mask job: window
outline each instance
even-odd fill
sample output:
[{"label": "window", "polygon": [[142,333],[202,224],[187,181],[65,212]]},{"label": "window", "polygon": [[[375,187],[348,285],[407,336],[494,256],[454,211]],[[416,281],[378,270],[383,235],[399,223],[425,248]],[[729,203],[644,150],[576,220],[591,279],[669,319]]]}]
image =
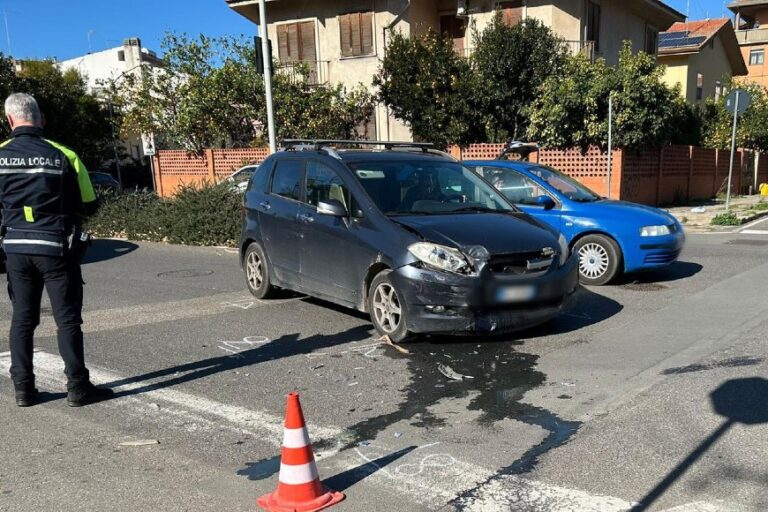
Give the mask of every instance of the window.
[{"label": "window", "polygon": [[341,15],[339,17],[341,56],[346,57],[372,55],[374,51],[373,24],[373,12],[357,12]]},{"label": "window", "polygon": [[118,61],[122,61],[121,62],[125,61],[125,51],[123,50],[118,50],[117,54],[118,58]]},{"label": "window", "polygon": [[653,27],[647,25],[646,29],[645,40],[645,52],[650,55],[656,55],[658,48],[658,30]]},{"label": "window", "polygon": [[764,49],[754,49],[750,51],[749,61],[749,65],[764,65],[764,57],[765,53]]},{"label": "window", "polygon": [[515,204],[537,205],[536,198],[543,195],[548,195],[545,190],[532,180],[517,172],[507,169],[491,167],[484,167],[481,171],[482,175],[492,183],[496,189],[503,193],[506,198]]},{"label": "window", "polygon": [[720,99],[723,95],[723,86],[721,81],[716,81],[715,84],[715,100]]},{"label": "window", "polygon": [[507,26],[514,26],[519,24],[523,18],[523,0],[500,2],[498,6],[502,13],[503,22]]},{"label": "window", "polygon": [[272,182],[272,193],[287,198],[295,200],[300,200],[301,179],[304,166],[303,162],[296,160],[285,160],[277,163]]},{"label": "window", "polygon": [[601,11],[600,5],[591,0],[586,0],[586,15],[585,36],[585,40],[594,42],[595,51],[600,52],[600,33]]},{"label": "window", "polygon": [[282,24],[277,26],[278,51],[279,60],[283,62],[317,61],[315,34],[315,26],[314,21],[307,21],[298,23]]},{"label": "window", "polygon": [[703,98],[703,96],[704,78],[702,74],[698,74],[697,77],[696,101],[701,101]]},{"label": "window", "polygon": [[454,45],[454,49],[459,55],[464,55],[465,46],[466,24],[465,19],[460,18],[455,15],[444,15],[440,17],[440,32],[449,36],[453,41]]},{"label": "window", "polygon": [[349,201],[348,202],[349,193],[341,178],[337,175],[335,171],[325,165],[318,162],[311,161],[307,163],[306,184],[306,202],[312,206],[317,207],[319,202],[327,202],[330,200],[336,200],[346,207],[348,207]]}]

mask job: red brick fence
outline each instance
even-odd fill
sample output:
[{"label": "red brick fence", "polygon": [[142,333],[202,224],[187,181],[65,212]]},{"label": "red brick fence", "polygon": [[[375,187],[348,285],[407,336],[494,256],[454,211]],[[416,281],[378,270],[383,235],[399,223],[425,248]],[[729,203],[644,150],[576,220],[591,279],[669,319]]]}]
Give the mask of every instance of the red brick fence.
[{"label": "red brick fence", "polygon": [[[730,151],[684,146],[667,146],[662,149],[639,152],[616,150],[612,153],[611,198],[653,205],[661,205],[690,200],[711,198],[724,191],[727,184]],[[246,163],[262,162],[270,154],[266,148],[247,148],[243,149],[219,149],[207,150],[201,155],[190,154],[184,151],[159,151],[154,161],[158,194],[166,197],[174,194],[179,185],[221,180]],[[553,167],[570,175],[601,195],[608,195],[607,152],[591,147],[584,155],[578,150],[542,150],[531,155],[532,160]],[[733,188],[734,193],[747,193],[768,180],[768,157],[749,150],[737,150],[735,157]],[[450,148],[453,155],[466,160],[489,160],[495,158],[503,144],[475,144],[463,150],[457,147]]]}]

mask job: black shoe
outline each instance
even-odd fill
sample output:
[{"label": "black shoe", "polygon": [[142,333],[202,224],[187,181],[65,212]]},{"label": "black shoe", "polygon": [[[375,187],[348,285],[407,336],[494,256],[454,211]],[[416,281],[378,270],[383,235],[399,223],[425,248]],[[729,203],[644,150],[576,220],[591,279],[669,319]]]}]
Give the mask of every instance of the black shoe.
[{"label": "black shoe", "polygon": [[20,407],[28,407],[33,405],[37,402],[38,394],[38,390],[33,387],[28,387],[24,388],[20,388],[15,390],[15,397],[16,405]]},{"label": "black shoe", "polygon": [[108,388],[98,387],[90,383],[68,390],[67,397],[67,405],[71,407],[78,407],[103,401],[108,400],[114,397],[114,391]]}]

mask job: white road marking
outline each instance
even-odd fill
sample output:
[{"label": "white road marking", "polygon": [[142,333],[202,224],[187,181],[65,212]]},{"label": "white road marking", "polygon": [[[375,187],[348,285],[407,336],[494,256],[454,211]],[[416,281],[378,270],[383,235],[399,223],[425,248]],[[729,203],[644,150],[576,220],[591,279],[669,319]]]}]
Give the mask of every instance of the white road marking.
[{"label": "white road marking", "polygon": [[743,230],[739,231],[740,234],[751,235],[768,235],[768,230],[761,230],[745,229],[747,230]]},{"label": "white road marking", "polygon": [[[537,511],[567,510],[577,512],[615,512],[628,510],[632,504],[618,498],[590,494],[586,492],[512,476],[492,478],[496,471],[459,460],[444,451],[438,451],[440,443],[432,443],[418,447],[396,464],[381,468],[370,476],[370,480],[389,489],[394,493],[407,493],[412,500],[423,504],[442,505],[451,501],[464,490],[479,486],[473,497],[462,502],[464,509],[472,511],[518,510],[530,512]],[[216,430],[226,429],[250,435],[266,441],[279,449],[284,431],[283,419],[264,411],[255,411],[242,407],[230,405],[172,389],[154,389],[108,401],[101,406],[118,408],[121,414],[134,414],[150,421],[168,420],[191,430],[205,429]],[[66,382],[63,372],[63,362],[59,356],[42,351],[35,351],[35,368],[38,381],[62,390]],[[366,447],[365,452],[358,448],[353,449],[363,462],[375,464],[375,460],[394,451],[377,444]],[[339,439],[343,431],[336,427],[325,427],[310,424],[307,428],[313,439]],[[92,380],[98,384],[123,381],[126,377],[91,365],[90,372]],[[700,502],[669,510],[676,512],[729,512],[733,509]],[[121,384],[112,388],[118,393],[140,389],[153,383],[149,381]],[[2,352],[0,356],[0,374],[7,377],[10,364],[10,352]],[[338,442],[336,445],[316,454],[326,460],[339,452]]]},{"label": "white road marking", "polygon": [[[282,440],[284,418],[275,416],[265,411],[254,411],[243,407],[230,405],[172,389],[152,389],[128,396],[141,403],[143,410],[152,403],[164,402],[177,408],[161,407],[155,414],[162,414],[166,413],[192,417],[204,425],[212,422],[220,426],[227,425],[234,427],[239,431],[260,438],[279,448]],[[34,357],[35,373],[39,381],[49,383],[61,389],[65,388],[66,380],[63,374],[64,366],[60,356],[37,350]],[[123,381],[127,377],[89,365],[90,375],[93,382],[97,384]],[[335,439],[341,434],[342,430],[334,427],[322,427],[311,424],[307,426],[310,435],[315,439]],[[154,381],[143,381],[123,384],[112,388],[117,393],[138,390],[152,385]],[[7,377],[10,364],[10,352],[0,353],[0,373]],[[338,447],[321,452],[324,458],[338,452]],[[121,402],[125,397],[106,402],[105,404]]]}]

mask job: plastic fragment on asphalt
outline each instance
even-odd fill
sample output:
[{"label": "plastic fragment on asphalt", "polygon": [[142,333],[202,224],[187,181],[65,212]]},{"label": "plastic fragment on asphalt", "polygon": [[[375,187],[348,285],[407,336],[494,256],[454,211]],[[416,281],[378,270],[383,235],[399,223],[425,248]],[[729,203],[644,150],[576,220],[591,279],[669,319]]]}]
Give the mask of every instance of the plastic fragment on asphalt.
[{"label": "plastic fragment on asphalt", "polygon": [[451,368],[447,365],[439,364],[438,367],[438,371],[447,378],[451,380],[458,381],[469,379],[474,379],[474,376],[463,375],[456,372]]},{"label": "plastic fragment on asphalt", "polygon": [[347,385],[350,387],[355,386],[359,384],[358,382],[352,382]]},{"label": "plastic fragment on asphalt", "polygon": [[707,211],[706,207],[700,206],[701,207],[697,207],[690,209],[691,213],[704,213]]},{"label": "plastic fragment on asphalt", "polygon": [[358,444],[358,446],[369,446],[371,444],[370,441],[360,441]]},{"label": "plastic fragment on asphalt", "polygon": [[155,439],[147,439],[149,440],[144,440],[128,441],[120,443],[119,446],[128,447],[138,447],[145,446],[156,445],[160,444],[160,441]]},{"label": "plastic fragment on asphalt", "polygon": [[398,438],[402,436],[402,433],[400,432],[395,432],[394,435],[395,438]]},{"label": "plastic fragment on asphalt", "polygon": [[315,366],[314,366],[310,369],[315,370],[325,367],[324,366],[324,364],[320,364]]}]

